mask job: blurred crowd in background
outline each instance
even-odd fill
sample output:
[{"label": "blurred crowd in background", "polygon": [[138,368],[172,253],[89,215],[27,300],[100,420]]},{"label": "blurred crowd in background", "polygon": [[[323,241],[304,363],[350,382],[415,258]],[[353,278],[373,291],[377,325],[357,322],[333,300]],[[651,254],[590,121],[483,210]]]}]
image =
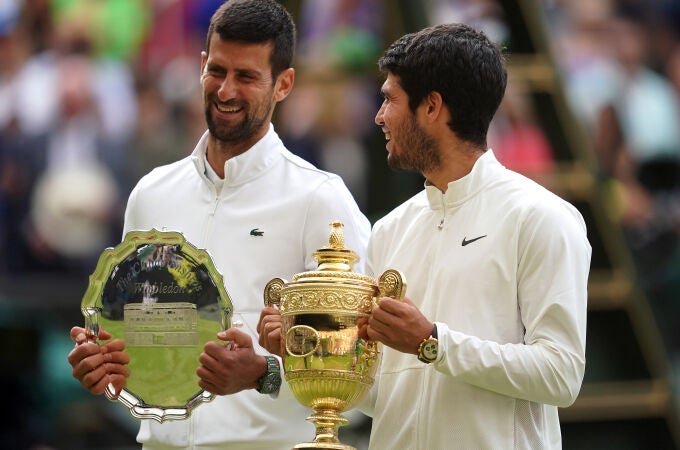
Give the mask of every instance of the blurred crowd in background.
[{"label": "blurred crowd in background", "polygon": [[565,83],[565,89],[573,112],[582,123],[598,165],[598,176],[604,181],[617,221],[621,226],[636,269],[636,279],[650,304],[665,342],[667,353],[677,373],[680,368],[680,334],[677,319],[680,315],[680,81],[680,2],[673,0],[634,1],[628,0],[590,2],[579,0],[551,4],[546,11],[557,62]]},{"label": "blurred crowd in background", "polygon": [[[0,0],[0,279],[7,281],[30,273],[37,284],[42,274],[87,278],[103,248],[120,242],[124,204],[134,183],[151,168],[188,155],[206,127],[199,81],[200,58],[209,19],[221,0]],[[539,0],[552,39],[550,43],[570,106],[584,131],[598,164],[596,175],[605,181],[637,268],[639,280],[658,316],[671,355],[680,353],[680,333],[671,320],[680,313],[680,20],[679,0]],[[291,150],[320,167],[340,174],[369,218],[375,220],[423,186],[417,174],[386,175],[384,142],[372,120],[381,101],[376,59],[394,38],[429,24],[458,21],[476,26],[502,45],[510,38],[501,3],[494,0],[426,0],[417,2],[377,0],[282,1],[295,15],[299,33],[296,87],[275,114],[275,128]],[[489,133],[489,145],[503,164],[541,182],[549,178],[558,166],[523,85],[511,76],[507,94]],[[34,417],[18,428],[41,429],[35,442],[50,442],[57,430]],[[62,347],[51,357],[62,381],[71,377]],[[65,340],[71,323],[56,323],[56,330]],[[80,298],[73,298],[73,309],[77,312]],[[19,403],[31,401],[17,393]]]}]

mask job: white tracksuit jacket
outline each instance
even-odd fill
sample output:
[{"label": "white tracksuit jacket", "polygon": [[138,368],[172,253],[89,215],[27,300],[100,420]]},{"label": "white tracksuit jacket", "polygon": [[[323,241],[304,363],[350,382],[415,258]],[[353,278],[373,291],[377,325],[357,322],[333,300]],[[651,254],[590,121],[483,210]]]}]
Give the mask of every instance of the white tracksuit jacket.
[{"label": "white tracksuit jacket", "polygon": [[407,284],[407,295],[438,328],[439,352],[436,362],[425,365],[414,356],[385,348],[377,388],[370,448],[375,450],[522,449],[552,449],[562,447],[557,407],[571,405],[580,390],[585,364],[587,284],[591,253],[583,218],[573,206],[527,178],[503,168],[489,149],[476,163],[470,174],[449,184],[445,194],[430,185],[375,224],[369,244],[367,268],[369,274],[379,274],[390,267],[403,271]]},{"label": "white tracksuit jacket", "polygon": [[[219,193],[206,175],[205,158],[207,131],[191,155],[177,162],[155,169],[141,179],[130,195],[126,210],[124,231],[156,229],[181,232],[195,247],[207,249],[223,277],[234,307],[234,320],[243,320],[244,328],[252,337],[258,353],[267,354],[258,344],[256,326],[263,303],[263,288],[274,277],[290,279],[294,274],[315,269],[317,265],[311,254],[320,247],[327,245],[331,221],[338,220],[344,223],[345,243],[363,258],[353,269],[363,273],[363,259],[371,224],[360,211],[347,188],[338,176],[321,171],[287,151],[271,125],[269,132],[248,151],[226,161],[224,185]],[[251,390],[228,396],[218,396],[212,401],[196,408],[188,420],[159,423],[143,419],[137,439],[145,449],[290,449],[293,445],[313,440],[315,428],[304,419],[313,412],[296,401],[284,383],[277,399]]]}]

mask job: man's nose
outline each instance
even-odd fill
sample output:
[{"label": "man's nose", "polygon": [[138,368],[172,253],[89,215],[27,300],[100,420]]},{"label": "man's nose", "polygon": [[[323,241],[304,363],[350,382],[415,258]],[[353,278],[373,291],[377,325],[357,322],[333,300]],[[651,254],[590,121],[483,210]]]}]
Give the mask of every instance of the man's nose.
[{"label": "man's nose", "polygon": [[232,76],[226,75],[223,80],[218,91],[218,96],[221,101],[225,101],[235,97],[236,87],[235,81]]},{"label": "man's nose", "polygon": [[383,116],[384,108],[384,102],[380,107],[375,116],[374,121],[376,125],[381,126],[384,124]]}]

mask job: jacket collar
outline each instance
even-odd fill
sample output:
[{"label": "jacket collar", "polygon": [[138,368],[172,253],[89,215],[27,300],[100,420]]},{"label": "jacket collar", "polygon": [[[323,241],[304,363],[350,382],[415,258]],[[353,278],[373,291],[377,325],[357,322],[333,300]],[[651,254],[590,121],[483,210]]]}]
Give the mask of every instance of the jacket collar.
[{"label": "jacket collar", "polygon": [[445,206],[450,207],[461,204],[481,190],[492,181],[497,178],[498,173],[504,168],[495,157],[492,150],[488,149],[475,163],[470,173],[459,179],[448,183],[446,192],[444,194],[437,188],[426,181],[425,186],[428,202],[431,208],[435,210],[441,209]]},{"label": "jacket collar", "polygon": [[[225,162],[224,171],[225,175],[224,182],[224,186],[234,186],[244,184],[259,176],[270,168],[278,159],[281,153],[285,148],[276,131],[271,123],[268,132],[255,144],[250,149],[239,155],[229,159]],[[196,169],[202,177],[208,180],[206,173],[206,156],[209,133],[207,129],[198,142],[191,155],[192,160]]]}]

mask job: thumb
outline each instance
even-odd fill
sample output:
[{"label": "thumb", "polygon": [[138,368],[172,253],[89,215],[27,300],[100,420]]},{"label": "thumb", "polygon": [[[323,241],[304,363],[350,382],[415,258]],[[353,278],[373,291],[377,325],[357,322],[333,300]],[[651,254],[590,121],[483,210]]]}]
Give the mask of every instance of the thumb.
[{"label": "thumb", "polygon": [[218,338],[224,341],[231,343],[236,344],[237,347],[244,348],[252,348],[252,339],[250,335],[244,332],[237,328],[233,327],[223,331],[222,331],[217,334]]}]

